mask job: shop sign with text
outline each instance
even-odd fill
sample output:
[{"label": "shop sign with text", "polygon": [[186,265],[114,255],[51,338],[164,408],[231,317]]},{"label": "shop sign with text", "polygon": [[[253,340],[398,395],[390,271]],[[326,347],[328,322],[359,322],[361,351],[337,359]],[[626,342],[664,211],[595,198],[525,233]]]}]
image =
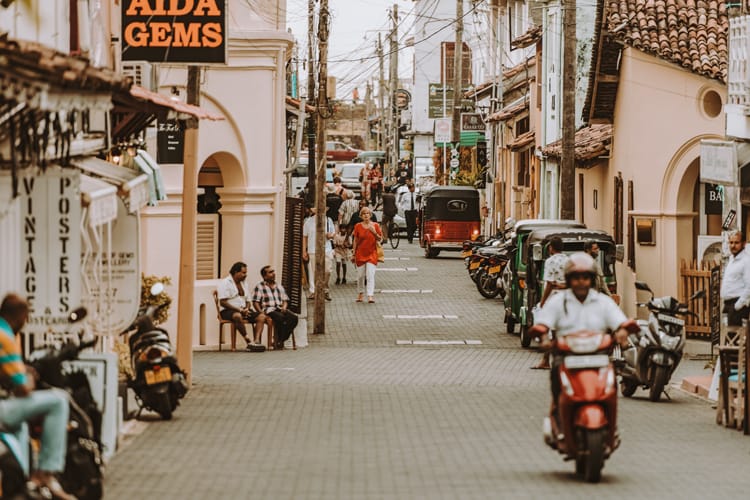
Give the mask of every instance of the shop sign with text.
[{"label": "shop sign with text", "polygon": [[226,63],[226,0],[121,0],[122,26],[122,61],[131,61],[199,63]]},{"label": "shop sign with text", "polygon": [[159,121],[157,125],[157,162],[161,164],[182,164],[184,161],[184,134],[179,120],[168,120],[166,121]]}]

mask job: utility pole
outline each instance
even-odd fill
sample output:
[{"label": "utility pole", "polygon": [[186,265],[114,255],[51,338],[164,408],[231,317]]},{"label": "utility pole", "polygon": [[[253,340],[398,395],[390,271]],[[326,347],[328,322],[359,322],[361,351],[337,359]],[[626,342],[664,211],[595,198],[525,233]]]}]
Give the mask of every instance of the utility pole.
[{"label": "utility pole", "polygon": [[[315,70],[314,47],[314,29],[315,23],[314,8],[315,0],[308,0],[308,50],[307,69],[308,75],[307,100],[311,103],[315,103]],[[316,161],[315,148],[316,134],[315,127],[316,117],[309,114],[307,129],[308,134],[308,202],[315,202],[315,191],[316,182],[315,169]]]},{"label": "utility pole", "polygon": [[365,137],[365,146],[367,150],[372,150],[371,143],[369,119],[372,111],[371,106],[372,90],[372,86],[369,78],[366,85],[365,110],[365,120],[366,124]]},{"label": "utility pole", "polygon": [[562,72],[563,70],[563,86],[562,91],[563,95],[562,108],[563,117],[562,128],[562,141],[560,183],[560,215],[562,219],[575,219],[575,103],[576,63],[576,0],[564,0],[564,7],[563,26],[564,40]]},{"label": "utility pole", "polygon": [[330,22],[330,17],[328,9],[328,0],[320,0],[318,31],[319,55],[318,97],[317,114],[317,144],[318,160],[315,168],[317,181],[315,185],[316,197],[316,215],[315,270],[314,274],[315,284],[314,317],[313,334],[325,334],[325,292],[328,286],[328,282],[325,270],[325,248],[327,227],[325,185],[326,169],[326,120],[328,116],[327,67],[327,57]]},{"label": "utility pole", "polygon": [[396,92],[398,88],[398,5],[394,2],[392,14],[392,19],[393,27],[390,36],[390,58],[389,67],[390,75],[389,112],[390,119],[389,120],[390,127],[389,131],[390,139],[390,149],[389,162],[392,168],[396,168],[399,158],[399,131],[400,115],[399,111],[396,107]]},{"label": "utility pole", "polygon": [[463,55],[462,51],[463,41],[463,0],[457,0],[456,7],[456,22],[454,54],[453,102],[452,125],[452,137],[454,142],[456,142],[456,149],[458,149],[458,144],[460,140],[460,115],[462,100],[462,79],[463,67],[462,63]]},{"label": "utility pole", "polygon": [[[197,161],[198,145],[198,117],[190,117],[186,121],[183,174],[183,181],[179,279],[177,339],[177,356],[179,366],[186,372],[189,384],[191,383],[192,367],[192,354],[194,298],[194,292],[196,276],[197,204],[197,189],[198,167]],[[187,104],[200,105],[200,66],[190,65],[188,69],[187,94]]]},{"label": "utility pole", "polygon": [[379,111],[378,130],[378,150],[385,151],[384,131],[385,129],[384,118],[385,113],[384,98],[385,81],[384,74],[384,61],[381,36],[378,32],[377,53],[379,60],[379,72],[378,95],[378,107]]}]

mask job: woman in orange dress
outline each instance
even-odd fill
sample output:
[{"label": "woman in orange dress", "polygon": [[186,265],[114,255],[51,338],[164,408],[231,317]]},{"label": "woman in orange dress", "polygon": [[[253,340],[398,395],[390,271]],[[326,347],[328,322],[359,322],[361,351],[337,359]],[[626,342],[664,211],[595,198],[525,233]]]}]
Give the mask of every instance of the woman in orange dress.
[{"label": "woman in orange dress", "polygon": [[363,302],[365,289],[365,277],[366,279],[366,288],[368,299],[368,303],[374,303],[375,273],[378,262],[377,247],[377,243],[382,241],[383,234],[380,225],[371,221],[372,212],[370,208],[366,206],[360,210],[360,217],[362,222],[356,224],[353,231],[353,261],[357,269],[357,289],[358,293],[357,302]]}]

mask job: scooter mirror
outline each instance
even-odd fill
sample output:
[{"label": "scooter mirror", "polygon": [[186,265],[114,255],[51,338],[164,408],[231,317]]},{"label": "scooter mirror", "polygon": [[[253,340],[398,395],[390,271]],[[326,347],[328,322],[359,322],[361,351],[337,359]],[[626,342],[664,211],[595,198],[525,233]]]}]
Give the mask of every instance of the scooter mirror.
[{"label": "scooter mirror", "polygon": [[160,282],[156,282],[150,289],[150,294],[153,296],[157,296],[161,294],[164,290],[164,284]]},{"label": "scooter mirror", "polygon": [[87,316],[87,309],[83,307],[79,307],[69,313],[68,320],[71,323],[77,322],[83,319]]},{"label": "scooter mirror", "polygon": [[644,282],[640,281],[636,281],[635,284],[635,288],[639,290],[652,292],[649,286]]}]

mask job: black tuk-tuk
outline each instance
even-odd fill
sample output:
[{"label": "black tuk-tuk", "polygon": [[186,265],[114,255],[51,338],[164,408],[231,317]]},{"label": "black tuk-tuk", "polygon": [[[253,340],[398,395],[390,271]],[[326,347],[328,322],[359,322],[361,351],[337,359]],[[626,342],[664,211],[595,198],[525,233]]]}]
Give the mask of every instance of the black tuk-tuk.
[{"label": "black tuk-tuk", "polygon": [[506,267],[504,276],[506,293],[505,302],[505,321],[508,333],[514,333],[515,325],[520,323],[523,337],[525,324],[525,315],[522,316],[525,297],[526,279],[528,260],[521,250],[523,248],[529,234],[535,230],[542,229],[585,228],[585,225],[577,221],[571,220],[537,219],[526,219],[515,222],[510,237],[511,242],[509,266]]},{"label": "black tuk-tuk", "polygon": [[520,309],[521,343],[524,348],[529,346],[531,339],[526,333],[527,328],[533,324],[533,315],[531,311],[540,300],[544,290],[544,264],[549,254],[548,248],[550,239],[556,236],[561,238],[563,245],[563,253],[568,254],[584,251],[584,245],[587,240],[597,243],[599,250],[598,263],[602,270],[609,291],[613,294],[617,292],[615,273],[616,247],[613,237],[604,231],[599,230],[576,228],[556,228],[554,229],[541,229],[531,232],[528,236],[521,251],[527,264],[526,285],[523,291],[523,301]]},{"label": "black tuk-tuk", "polygon": [[425,257],[430,258],[436,257],[441,250],[460,251],[465,240],[474,239],[480,235],[480,221],[479,194],[475,188],[467,186],[436,186],[421,194],[419,218],[420,224],[420,243],[424,250]]}]

